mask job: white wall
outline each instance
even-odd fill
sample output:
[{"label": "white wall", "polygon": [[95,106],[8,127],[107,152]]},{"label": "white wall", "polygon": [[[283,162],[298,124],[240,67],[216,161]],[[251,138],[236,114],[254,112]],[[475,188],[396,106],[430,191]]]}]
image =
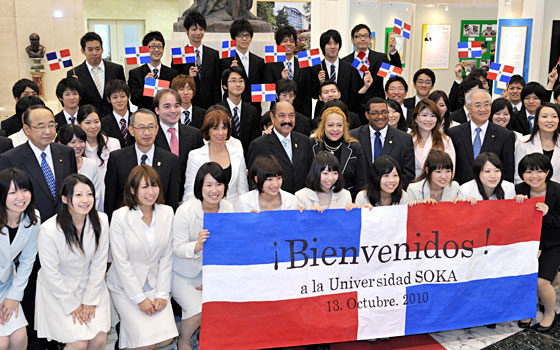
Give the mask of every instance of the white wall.
[{"label": "white wall", "polygon": [[[544,24],[542,34],[542,48],[540,56],[540,60],[536,61],[539,65],[538,77],[538,81],[542,84],[546,84],[547,80],[548,69],[550,57],[550,53],[552,29],[553,20],[560,20],[560,1],[556,0],[548,0],[545,2],[544,19]],[[556,43],[558,46],[560,43]]]}]

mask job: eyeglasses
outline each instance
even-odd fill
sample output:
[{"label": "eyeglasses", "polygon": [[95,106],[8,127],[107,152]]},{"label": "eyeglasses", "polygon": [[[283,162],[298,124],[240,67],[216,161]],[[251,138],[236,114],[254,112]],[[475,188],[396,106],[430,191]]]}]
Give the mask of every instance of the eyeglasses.
[{"label": "eyeglasses", "polygon": [[57,123],[50,123],[46,125],[34,126],[28,124],[29,127],[33,129],[37,130],[41,132],[45,131],[47,129],[55,130],[57,126]]},{"label": "eyeglasses", "polygon": [[143,126],[137,127],[133,126],[133,128],[141,133],[143,133],[147,130],[151,133],[155,131],[156,130],[156,126],[151,124],[147,126]]},{"label": "eyeglasses", "polygon": [[422,85],[432,85],[432,81],[430,80],[417,80],[417,84]]},{"label": "eyeglasses", "polygon": [[229,80],[226,82],[233,84],[243,84],[244,82],[244,80],[242,79],[236,80],[238,79],[231,79],[233,80]]},{"label": "eyeglasses", "polygon": [[163,46],[161,45],[149,45],[149,49],[155,50],[159,50],[163,49]]},{"label": "eyeglasses", "polygon": [[477,109],[479,109],[483,107],[486,108],[490,108],[491,106],[492,105],[488,102],[484,103],[476,103],[472,105],[471,106]]},{"label": "eyeglasses", "polygon": [[368,112],[368,116],[369,115],[373,117],[378,117],[380,115],[384,116],[388,116],[388,112],[389,113],[386,109],[385,111],[377,112],[379,111]]},{"label": "eyeglasses", "polygon": [[388,90],[388,91],[393,92],[398,91],[400,92],[405,91],[404,87],[390,87]]},{"label": "eyeglasses", "polygon": [[363,39],[367,39],[371,36],[368,34],[356,34],[358,35],[354,35],[354,39],[359,39],[357,40]]},{"label": "eyeglasses", "polygon": [[295,94],[293,93],[280,93],[280,95],[278,96],[285,98],[294,98],[295,96]]},{"label": "eyeglasses", "polygon": [[246,33],[242,34],[239,34],[235,37],[243,39],[247,39],[251,37],[250,34]]}]

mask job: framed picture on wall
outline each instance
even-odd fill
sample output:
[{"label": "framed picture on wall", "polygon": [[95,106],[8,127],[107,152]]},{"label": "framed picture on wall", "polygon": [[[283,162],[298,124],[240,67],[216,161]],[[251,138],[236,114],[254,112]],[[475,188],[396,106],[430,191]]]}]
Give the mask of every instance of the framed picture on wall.
[{"label": "framed picture on wall", "polygon": [[422,43],[421,68],[439,69],[449,69],[449,57],[451,33],[451,25],[447,24],[424,24],[422,32]]},{"label": "framed picture on wall", "polygon": [[406,40],[403,36],[395,34],[393,31],[393,27],[385,28],[385,49],[384,51],[388,58],[389,56],[389,43],[392,39],[396,42],[396,48],[400,56],[403,68],[405,67],[406,47]]}]

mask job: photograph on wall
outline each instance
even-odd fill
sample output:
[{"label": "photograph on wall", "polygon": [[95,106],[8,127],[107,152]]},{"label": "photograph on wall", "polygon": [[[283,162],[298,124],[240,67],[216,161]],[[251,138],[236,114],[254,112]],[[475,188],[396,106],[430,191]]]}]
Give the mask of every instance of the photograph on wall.
[{"label": "photograph on wall", "polygon": [[293,26],[298,33],[298,39],[296,45],[296,51],[302,51],[310,48],[310,36],[311,14],[311,1],[257,1],[257,16],[263,20],[271,24],[275,31],[280,27],[287,25]]},{"label": "photograph on wall", "polygon": [[[497,34],[497,27],[498,25],[496,20],[461,20],[461,25],[462,31],[458,42],[476,41],[481,42],[481,57],[477,58],[459,58],[460,63],[467,59],[468,63],[466,66],[472,66],[472,61],[477,61],[477,67],[481,68],[486,66],[485,61],[494,62]],[[465,76],[466,72],[462,74]]]},{"label": "photograph on wall", "polygon": [[477,68],[478,64],[478,60],[476,59],[466,59],[461,61],[462,67],[463,65],[464,70],[467,75],[475,68]]},{"label": "photograph on wall", "polygon": [[489,60],[480,60],[480,68],[484,68],[489,69],[489,68],[491,61]]},{"label": "photograph on wall", "polygon": [[480,24],[464,24],[463,27],[463,36],[468,37],[476,37],[480,36]]},{"label": "photograph on wall", "polygon": [[481,35],[484,37],[495,37],[497,34],[497,24],[482,24],[481,27]]},{"label": "photograph on wall", "polygon": [[405,67],[406,47],[406,39],[402,35],[398,35],[393,32],[393,27],[385,28],[385,49],[384,51],[387,56],[389,55],[388,43],[394,39],[396,43],[395,47],[398,52],[400,56],[403,68]]},{"label": "photograph on wall", "polygon": [[441,24],[443,25],[424,24],[422,34],[422,50],[421,67],[433,69],[449,69],[449,58],[451,34],[451,25]]}]

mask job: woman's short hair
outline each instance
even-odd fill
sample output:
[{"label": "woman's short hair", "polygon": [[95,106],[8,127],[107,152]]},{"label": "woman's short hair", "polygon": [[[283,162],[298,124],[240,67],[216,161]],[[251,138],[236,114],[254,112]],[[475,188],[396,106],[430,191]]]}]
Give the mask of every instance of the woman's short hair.
[{"label": "woman's short hair", "polygon": [[503,175],[503,164],[499,157],[495,154],[491,152],[484,152],[479,154],[474,160],[473,165],[473,177],[476,182],[478,190],[484,201],[490,199],[487,195],[482,183],[480,180],[480,174],[487,161],[500,170],[501,176],[499,182],[494,190],[494,194],[496,197],[496,199],[504,199],[504,192],[502,187]]},{"label": "woman's short hair", "polygon": [[[529,142],[533,141],[534,137],[538,133],[540,129],[538,123],[541,112],[543,108],[547,107],[553,109],[556,113],[558,118],[560,118],[560,106],[556,104],[548,102],[543,102],[537,109],[535,115],[534,126],[528,141]],[[555,145],[558,139],[560,126],[560,121],[556,129],[553,133],[552,137]]]},{"label": "woman's short hair", "polygon": [[227,129],[227,140],[231,137],[232,128],[231,121],[229,117],[225,112],[218,110],[209,111],[205,116],[203,123],[200,129],[203,137],[206,141],[210,141],[209,130],[214,127],[218,127],[222,123]]},{"label": "woman's short hair", "polygon": [[335,155],[329,152],[325,151],[320,151],[315,157],[310,167],[306,180],[306,186],[312,190],[318,192],[322,192],[321,185],[321,173],[325,170],[338,172],[338,178],[332,188],[333,192],[340,192],[344,187],[344,181],[342,172],[340,170],[340,165],[338,160]]},{"label": "woman's short hair", "polygon": [[544,154],[540,153],[533,153],[527,155],[523,157],[519,163],[518,168],[518,173],[520,178],[523,179],[523,174],[528,170],[537,171],[535,170],[540,170],[548,173],[546,179],[547,183],[553,175],[553,168],[551,163],[549,159]]},{"label": "woman's short hair", "polygon": [[163,189],[159,174],[153,167],[143,164],[133,168],[128,177],[125,183],[123,198],[123,204],[131,209],[135,208],[139,203],[137,198],[138,190],[143,179],[152,186],[156,186],[160,189],[155,204],[164,204]]},{"label": "woman's short hair", "polygon": [[347,116],[343,110],[339,107],[330,107],[323,110],[321,114],[321,119],[315,133],[315,139],[319,142],[324,142],[325,132],[326,116],[333,114],[337,114],[343,117],[343,141],[348,143],[353,142],[358,142],[355,138],[351,137],[349,133],[349,124],[347,118]]},{"label": "woman's short hair", "polygon": [[80,140],[86,142],[87,140],[87,135],[79,125],[71,124],[67,124],[60,127],[57,133],[55,142],[58,142],[65,145],[72,141],[73,137],[76,136]]},{"label": "woman's short hair", "polygon": [[185,74],[178,74],[171,82],[170,88],[178,92],[179,89],[184,87],[187,83],[193,92],[193,97],[196,93],[196,85],[193,77],[190,76]]},{"label": "woman's short hair", "polygon": [[[29,191],[31,194],[31,200],[24,212],[24,216],[28,218],[30,222],[29,227],[35,225],[39,220],[39,218],[35,212],[36,205],[33,193],[33,186],[29,174],[17,168],[8,168],[0,171],[0,228],[7,226],[8,218],[6,208],[6,199],[10,189],[11,184],[13,183],[16,190],[20,189]],[[0,229],[0,235],[3,234]]]},{"label": "woman's short hair", "polygon": [[416,179],[412,182],[418,182],[425,179],[430,179],[432,174],[435,170],[439,170],[444,169],[453,171],[453,163],[450,156],[445,152],[441,150],[436,150],[432,149],[429,153],[424,163],[421,175]]},{"label": "woman's short hair", "polygon": [[205,176],[208,174],[218,182],[224,185],[224,196],[225,198],[228,188],[228,180],[227,175],[223,168],[219,164],[215,162],[209,162],[202,164],[195,177],[193,192],[196,199],[203,201],[202,190],[203,185]]},{"label": "woman's short hair", "polygon": [[391,195],[391,205],[399,204],[401,199],[403,190],[402,181],[402,175],[400,167],[397,161],[396,161],[391,157],[387,155],[382,155],[376,159],[372,165],[372,172],[368,178],[367,195],[371,205],[378,206],[381,200],[381,189],[380,185],[381,179],[384,175],[389,174],[396,168],[399,178],[399,183]]},{"label": "woman's short hair", "polygon": [[510,120],[506,126],[507,129],[511,130],[511,123],[513,119],[513,109],[512,105],[510,101],[504,98],[498,98],[492,102],[490,118],[489,117],[490,122],[493,122],[493,115],[501,111],[505,108],[507,109],[510,116]]},{"label": "woman's short hair", "polygon": [[263,190],[263,185],[267,178],[272,177],[282,176],[283,171],[282,167],[277,158],[272,155],[268,155],[266,156],[261,156],[257,157],[251,166],[249,172],[249,185],[251,189],[257,189],[260,194]]}]

